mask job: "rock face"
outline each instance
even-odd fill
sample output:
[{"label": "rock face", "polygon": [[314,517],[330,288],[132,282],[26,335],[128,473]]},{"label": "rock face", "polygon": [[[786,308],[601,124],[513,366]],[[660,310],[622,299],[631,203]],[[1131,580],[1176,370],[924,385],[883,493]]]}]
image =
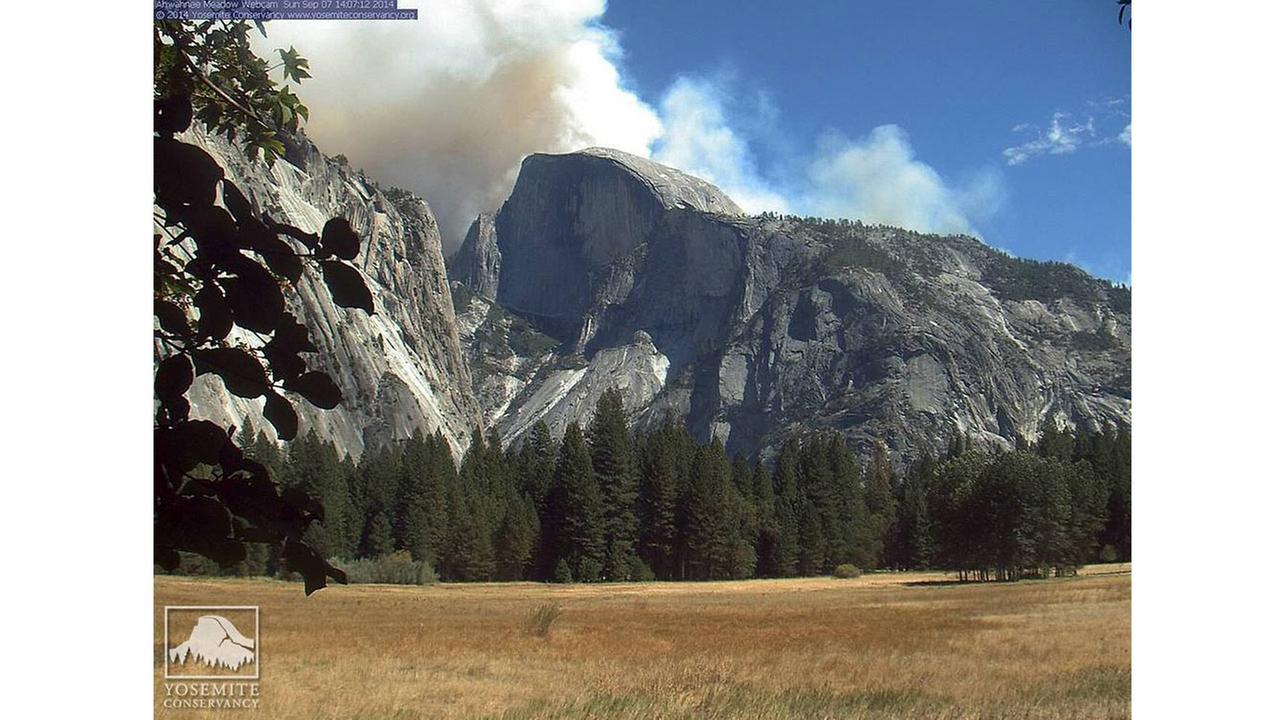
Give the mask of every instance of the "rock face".
[{"label": "rock face", "polygon": [[[539,418],[557,429],[589,418],[595,398],[609,385],[624,388],[636,424],[657,423],[669,412],[685,417],[695,437],[721,436],[731,452],[772,454],[789,434],[815,429],[838,430],[860,445],[883,439],[900,459],[924,450],[939,452],[958,434],[990,447],[1034,439],[1046,420],[1090,427],[1130,424],[1130,291],[1091,278],[1074,266],[1016,260],[966,236],[943,237],[845,221],[745,216],[721,191],[684,173],[618,152],[594,149],[566,155],[530,155],[510,197],[488,227],[483,216],[451,263],[459,313],[470,318],[461,331],[480,388],[482,411],[508,441],[518,442]],[[505,345],[504,366],[494,365],[492,347]],[[544,341],[528,343],[532,331]]]},{"label": "rock face", "polygon": [[462,245],[452,257],[448,269],[449,276],[469,288],[476,294],[485,299],[495,300],[501,264],[501,255],[496,242],[496,233],[493,213],[480,214],[471,225]]},{"label": "rock face", "polygon": [[[625,270],[640,259],[632,255],[646,252],[650,240],[671,212],[683,212],[697,218],[709,213],[740,213],[731,200],[713,186],[678,171],[612,150],[591,149],[575,155],[532,155],[524,161],[518,182],[495,220],[498,251],[502,258],[496,297],[500,305],[535,322],[546,332],[583,350],[595,331],[594,314],[631,293],[634,277]],[[460,258],[456,263],[473,266],[478,260],[464,261]],[[729,276],[733,268],[725,268],[720,276]]]},{"label": "rock face", "polygon": [[[557,435],[572,421],[587,422],[605,388],[621,387],[634,424],[650,427],[675,414],[701,439],[719,436],[733,453],[772,455],[789,435],[822,428],[844,434],[859,446],[883,439],[900,461],[925,450],[939,452],[958,434],[990,447],[1034,439],[1046,421],[1089,427],[1130,424],[1130,291],[1091,278],[1073,266],[1013,259],[969,237],[924,235],[894,228],[839,221],[746,215],[717,188],[676,170],[608,149],[529,157],[501,211],[478,218],[446,273],[437,225],[425,200],[377,184],[324,156],[303,137],[270,170],[220,140],[191,132],[185,139],[208,149],[254,204],[274,218],[317,232],[329,217],[345,216],[365,242],[356,261],[373,293],[377,314],[336,308],[322,279],[308,270],[289,300],[320,351],[311,361],[338,381],[346,402],[330,412],[298,403],[303,433],[313,428],[356,458],[367,447],[408,437],[416,431],[444,433],[460,457],[474,426],[496,427],[505,441],[517,443],[541,420]],[[258,403],[229,396],[218,382],[201,377],[190,393],[195,414],[228,426],[247,420],[270,433]],[[243,333],[231,341],[254,345],[262,340]]]},{"label": "rock face", "polygon": [[[470,371],[459,339],[436,221],[424,200],[399,191],[383,191],[368,179],[320,153],[308,139],[298,138],[272,168],[247,160],[241,151],[220,139],[190,131],[184,140],[201,146],[214,157],[255,206],[273,218],[316,233],[330,217],[346,217],[364,242],[356,262],[374,296],[375,315],[336,307],[323,280],[310,267],[289,297],[291,307],[320,351],[308,361],[332,376],[343,392],[344,402],[334,410],[319,410],[302,401],[297,403],[303,434],[312,428],[337,444],[339,451],[358,458],[365,447],[408,437],[417,429],[425,433],[443,432],[459,455],[467,446],[470,430],[482,418],[471,388]],[[202,376],[190,392],[194,414],[227,425],[243,426],[245,418],[271,435],[273,428],[261,418],[261,401],[249,401],[229,395],[218,382]],[[231,339],[254,346],[261,340],[241,334]]]}]

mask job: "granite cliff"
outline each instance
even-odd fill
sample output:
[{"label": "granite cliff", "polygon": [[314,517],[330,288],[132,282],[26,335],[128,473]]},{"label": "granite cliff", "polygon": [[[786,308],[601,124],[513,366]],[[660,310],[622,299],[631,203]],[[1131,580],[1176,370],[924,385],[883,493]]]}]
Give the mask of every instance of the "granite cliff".
[{"label": "granite cliff", "polygon": [[[191,131],[184,139],[208,150],[255,205],[272,217],[314,232],[335,215],[348,218],[364,243],[356,262],[374,294],[375,315],[336,308],[322,279],[306,273],[289,302],[321,351],[312,360],[336,379],[347,401],[331,412],[300,405],[303,432],[313,428],[350,455],[421,432],[443,432],[460,457],[473,426],[495,427],[507,443],[518,443],[539,420],[559,435],[570,421],[588,421],[598,397],[609,387],[622,387],[633,423],[644,428],[674,414],[699,438],[721,437],[732,452],[771,455],[790,434],[821,428],[843,433],[859,446],[883,439],[900,460],[924,450],[939,451],[958,434],[986,446],[1007,446],[1035,438],[1045,421],[1094,428],[1130,424],[1130,293],[1061,263],[1039,263],[1012,258],[971,237],[930,235],[855,222],[745,214],[718,188],[672,168],[606,148],[526,158],[510,197],[496,213],[479,216],[446,271],[437,225],[426,200],[384,187],[297,137],[274,167],[250,161],[226,142]],[[271,433],[257,403],[230,396],[217,383],[202,377],[190,393],[195,413],[227,425],[252,424]],[[231,340],[252,345],[261,339],[240,334]]]},{"label": "granite cliff", "polygon": [[[340,451],[358,458],[365,447],[409,437],[416,431],[445,434],[460,457],[481,415],[471,389],[470,373],[457,330],[436,221],[426,201],[401,191],[379,188],[375,182],[334,159],[326,157],[305,137],[290,139],[285,158],[268,168],[264,162],[248,160],[240,149],[196,130],[181,138],[209,152],[254,205],[273,218],[316,233],[330,217],[346,217],[363,241],[355,262],[373,294],[376,314],[336,307],[323,280],[310,267],[287,299],[320,351],[308,361],[331,375],[343,392],[344,402],[334,410],[319,410],[306,403],[297,403],[303,434],[313,429],[336,444]],[[246,419],[272,436],[273,428],[261,418],[261,400],[251,401],[227,394],[221,383],[206,376],[198,379],[190,394],[194,416],[242,427]],[[229,340],[253,346],[262,340],[239,330]]]},{"label": "granite cliff", "polygon": [[564,155],[531,155],[524,163],[512,194],[496,215],[479,217],[450,265],[455,300],[483,415],[510,442],[518,442],[539,418],[559,431],[571,420],[587,420],[595,398],[609,386],[623,387],[636,424],[655,424],[668,414],[685,417],[694,436],[723,438],[731,452],[772,454],[788,435],[812,429],[838,430],[860,446],[880,438],[901,458],[923,450],[940,451],[958,434],[985,446],[1007,446],[1035,438],[1045,421],[1095,428],[1130,424],[1130,293],[1062,263],[1040,263],[1012,258],[971,237],[926,235],[895,228],[824,219],[745,215],[715,187],[671,168],[611,150],[592,149]]}]

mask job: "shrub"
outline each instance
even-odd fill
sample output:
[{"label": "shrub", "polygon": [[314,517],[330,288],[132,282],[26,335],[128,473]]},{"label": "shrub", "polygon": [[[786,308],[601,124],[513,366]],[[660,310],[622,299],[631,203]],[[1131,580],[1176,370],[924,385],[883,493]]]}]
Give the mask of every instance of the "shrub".
[{"label": "shrub", "polygon": [[834,568],[833,574],[834,578],[847,579],[859,578],[862,574],[862,570],[853,564],[841,564]]},{"label": "shrub", "polygon": [[634,557],[630,560],[629,569],[629,580],[640,582],[647,582],[655,580],[656,576],[646,563],[638,557]]},{"label": "shrub", "polygon": [[385,556],[347,561],[331,559],[331,563],[346,573],[349,582],[355,584],[381,584],[424,585],[436,583],[438,579],[430,564],[424,561],[415,561],[407,551],[399,551]]},{"label": "shrub", "polygon": [[1116,562],[1118,558],[1118,554],[1115,547],[1111,543],[1103,546],[1099,554],[1099,559],[1104,563],[1112,563]]},{"label": "shrub", "polygon": [[548,636],[552,626],[562,613],[560,606],[554,603],[542,603],[535,608],[526,616],[524,629],[527,635],[544,638]]},{"label": "shrub", "polygon": [[602,563],[592,558],[585,558],[580,561],[578,569],[579,570],[578,581],[583,582],[599,582],[602,578],[604,568]]},{"label": "shrub", "polygon": [[567,561],[562,557],[557,564],[554,571],[553,581],[557,583],[573,583],[573,577]]}]

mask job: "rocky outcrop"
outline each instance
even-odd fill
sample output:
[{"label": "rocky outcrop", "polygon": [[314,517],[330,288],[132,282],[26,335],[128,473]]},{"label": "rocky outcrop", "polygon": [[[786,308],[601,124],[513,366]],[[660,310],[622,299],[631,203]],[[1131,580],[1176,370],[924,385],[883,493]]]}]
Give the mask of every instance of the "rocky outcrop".
[{"label": "rocky outcrop", "polygon": [[[319,410],[303,402],[297,402],[303,434],[311,428],[335,442],[340,451],[358,458],[365,447],[408,437],[414,432],[443,432],[459,455],[467,447],[469,432],[482,418],[471,389],[470,371],[458,335],[437,225],[426,201],[399,190],[383,190],[366,177],[325,156],[304,136],[291,141],[285,158],[269,168],[262,161],[251,161],[223,140],[192,131],[183,139],[201,146],[217,160],[255,206],[273,218],[316,233],[330,217],[346,217],[364,242],[356,262],[373,294],[376,314],[336,307],[322,279],[309,268],[289,297],[292,310],[306,326],[319,352],[308,361],[330,374],[341,388],[345,401],[335,410]],[[270,434],[273,428],[261,418],[261,402],[230,396],[219,383],[202,376],[190,392],[194,415],[241,427],[246,419]],[[238,335],[231,340],[253,345],[262,341],[251,335]]]},{"label": "rocky outcrop", "polygon": [[493,213],[482,213],[472,223],[462,244],[449,261],[448,272],[451,279],[460,283],[474,294],[484,299],[495,300],[501,265],[501,254],[497,246]]},{"label": "rocky outcrop", "polygon": [[[492,397],[480,397],[488,417],[508,441],[517,441],[540,418],[555,428],[590,416],[592,397],[609,385],[626,388],[635,423],[656,423],[671,412],[685,417],[696,436],[719,435],[733,452],[770,454],[789,434],[823,428],[844,434],[860,445],[883,439],[901,459],[923,450],[940,451],[958,434],[993,447],[1034,438],[1046,420],[1089,427],[1129,424],[1130,326],[1127,289],[1114,288],[1069,265],[1019,261],[963,235],[944,237],[844,221],[744,216],[721,192],[678,171],[614,151],[592,150],[566,155],[534,155],[526,160],[511,196],[494,218],[492,239],[474,242],[453,278],[487,302],[484,318],[462,332],[474,364],[481,353],[476,338],[502,337],[514,316],[556,341],[555,349],[519,359]],[[476,267],[497,268],[496,292],[491,275],[477,278]]]},{"label": "rocky outcrop", "polygon": [[[958,434],[990,447],[1033,439],[1046,421],[1092,428],[1130,424],[1130,292],[1091,278],[1073,266],[1014,259],[968,237],[927,235],[855,222],[745,215],[719,189],[681,172],[609,149],[527,157],[510,198],[496,214],[479,216],[446,273],[436,221],[424,200],[377,184],[322,154],[304,137],[292,142],[284,159],[268,169],[222,141],[193,133],[185,139],[207,149],[260,210],[303,229],[316,232],[330,216],[347,217],[365,242],[356,263],[373,292],[376,315],[336,308],[322,279],[308,271],[289,300],[320,350],[311,360],[339,383],[346,401],[337,410],[321,411],[299,402],[303,433],[313,428],[355,457],[367,447],[438,429],[461,455],[473,426],[495,427],[507,443],[518,443],[541,420],[557,435],[572,421],[587,422],[604,389],[621,387],[635,425],[651,426],[675,414],[701,439],[719,436],[734,453],[770,455],[792,434],[821,429],[842,433],[861,446],[883,440],[901,461],[924,450],[939,451]],[[195,413],[226,425],[252,424],[271,433],[257,403],[229,396],[218,383],[202,377],[190,392]],[[254,346],[262,339],[243,333],[231,341]]]},{"label": "rocky outcrop", "polygon": [[[709,184],[675,170],[612,150],[595,149],[569,155],[530,155],[523,163],[519,181],[494,221],[502,263],[496,297],[501,305],[537,323],[544,332],[573,344],[577,350],[583,350],[593,331],[591,316],[604,294],[619,298],[630,294],[632,277],[626,273],[626,259],[647,249],[650,239],[668,213],[741,213],[729,198]],[[461,262],[460,267],[474,265],[476,261]]]}]

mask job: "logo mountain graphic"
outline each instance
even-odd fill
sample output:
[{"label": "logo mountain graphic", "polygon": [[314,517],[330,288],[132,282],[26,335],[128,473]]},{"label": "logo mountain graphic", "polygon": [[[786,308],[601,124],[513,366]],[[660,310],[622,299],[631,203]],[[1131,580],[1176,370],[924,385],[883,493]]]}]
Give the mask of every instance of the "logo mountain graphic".
[{"label": "logo mountain graphic", "polygon": [[235,671],[244,665],[255,661],[255,640],[245,637],[227,618],[217,615],[203,615],[198,618],[187,640],[168,651],[170,663],[185,664],[189,658],[215,668],[220,667]]}]

